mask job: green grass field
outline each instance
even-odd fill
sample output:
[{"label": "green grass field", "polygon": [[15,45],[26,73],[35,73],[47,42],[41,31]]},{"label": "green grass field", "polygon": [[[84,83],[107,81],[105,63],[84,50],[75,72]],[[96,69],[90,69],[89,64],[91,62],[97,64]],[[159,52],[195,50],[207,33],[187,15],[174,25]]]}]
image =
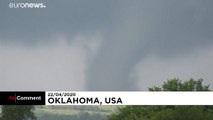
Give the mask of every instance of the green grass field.
[{"label": "green grass field", "polygon": [[113,112],[115,112],[118,110],[118,106],[36,106],[34,111],[37,118],[37,120],[53,120],[57,119],[64,120],[85,120],[83,119],[92,120],[106,120],[108,115]]}]

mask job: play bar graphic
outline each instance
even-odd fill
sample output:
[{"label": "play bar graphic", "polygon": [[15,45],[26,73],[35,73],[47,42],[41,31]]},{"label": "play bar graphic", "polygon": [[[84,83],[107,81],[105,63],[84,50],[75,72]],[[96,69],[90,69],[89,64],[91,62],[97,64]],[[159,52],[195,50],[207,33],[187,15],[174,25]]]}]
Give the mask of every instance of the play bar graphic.
[{"label": "play bar graphic", "polygon": [[213,105],[213,92],[209,91],[203,92],[159,92],[137,91],[16,91],[0,91],[0,105]]}]

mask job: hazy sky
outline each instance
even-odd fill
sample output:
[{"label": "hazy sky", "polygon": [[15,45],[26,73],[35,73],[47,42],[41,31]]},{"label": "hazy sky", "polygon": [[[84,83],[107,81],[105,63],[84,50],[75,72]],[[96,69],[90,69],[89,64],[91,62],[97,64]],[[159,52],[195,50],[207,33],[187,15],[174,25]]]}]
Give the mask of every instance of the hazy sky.
[{"label": "hazy sky", "polygon": [[[59,0],[51,0],[47,1],[39,0],[29,0],[29,2],[43,2],[47,7],[42,9],[18,8],[9,8],[9,4],[13,0],[0,0],[0,90],[145,90],[149,87],[162,84],[165,80],[176,77],[185,80],[193,77],[196,79],[203,78],[205,83],[213,86],[213,9],[213,0],[208,0],[203,1],[199,0]],[[15,3],[24,2],[26,0],[16,0]]]}]

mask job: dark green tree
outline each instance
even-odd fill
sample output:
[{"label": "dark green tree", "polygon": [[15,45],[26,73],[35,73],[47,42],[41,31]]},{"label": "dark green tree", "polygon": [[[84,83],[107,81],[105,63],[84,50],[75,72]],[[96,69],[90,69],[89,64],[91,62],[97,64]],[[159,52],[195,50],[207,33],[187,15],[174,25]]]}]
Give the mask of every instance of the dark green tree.
[{"label": "dark green tree", "polygon": [[[156,106],[152,105],[154,106],[130,106],[122,107],[118,113],[114,113],[109,116],[107,120],[213,120],[213,106]],[[159,87],[156,86],[149,88],[149,91],[210,91],[209,89],[209,85],[203,85],[203,79],[199,79],[197,80],[191,79],[186,81],[182,81],[176,78],[174,78],[163,83],[163,85]]]},{"label": "dark green tree", "polygon": [[209,85],[204,85],[202,84],[203,80],[204,79],[201,79],[195,80],[191,78],[191,79],[186,81],[182,81],[177,78],[173,78],[175,79],[167,80],[166,83],[165,81],[161,87],[157,87],[155,86],[151,88],[149,88],[149,91],[209,91]]},{"label": "dark green tree", "polygon": [[4,105],[2,108],[2,115],[0,119],[1,120],[36,120],[36,117],[34,115],[34,111],[33,113],[34,106],[30,105]]}]

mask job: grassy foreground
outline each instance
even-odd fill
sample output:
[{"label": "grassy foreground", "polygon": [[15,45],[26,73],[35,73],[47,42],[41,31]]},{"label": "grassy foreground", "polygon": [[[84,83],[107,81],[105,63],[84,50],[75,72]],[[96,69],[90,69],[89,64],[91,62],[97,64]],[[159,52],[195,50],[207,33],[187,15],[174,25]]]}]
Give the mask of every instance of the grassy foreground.
[{"label": "grassy foreground", "polygon": [[108,115],[113,112],[119,111],[118,110],[118,106],[36,106],[34,111],[37,118],[37,120],[74,120],[106,120]]}]

